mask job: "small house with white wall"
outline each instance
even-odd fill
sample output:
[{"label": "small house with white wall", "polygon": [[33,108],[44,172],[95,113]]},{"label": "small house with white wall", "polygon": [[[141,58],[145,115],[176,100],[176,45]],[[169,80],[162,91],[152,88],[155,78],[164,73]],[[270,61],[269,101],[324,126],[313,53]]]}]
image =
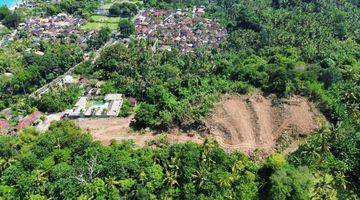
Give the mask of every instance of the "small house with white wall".
[{"label": "small house with white wall", "polygon": [[122,94],[106,94],[104,98],[98,97],[95,98],[90,96],[86,96],[80,97],[78,101],[75,105],[72,110],[71,109],[67,115],[67,116],[71,118],[100,117],[116,117],[119,115],[121,107],[122,107],[123,99]]}]

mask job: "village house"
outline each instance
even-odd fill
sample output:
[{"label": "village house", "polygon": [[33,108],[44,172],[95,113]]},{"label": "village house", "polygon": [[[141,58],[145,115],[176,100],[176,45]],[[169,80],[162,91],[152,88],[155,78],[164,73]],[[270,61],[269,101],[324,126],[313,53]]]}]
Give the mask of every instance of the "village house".
[{"label": "village house", "polygon": [[[67,117],[72,118],[95,117],[116,117],[119,115],[123,100],[122,94],[107,94],[103,97],[97,97],[91,96],[93,88],[85,93],[89,96],[81,96],[75,105],[66,115]],[[99,90],[96,90],[95,92],[95,93]]]},{"label": "village house", "polygon": [[10,127],[10,126],[7,120],[5,119],[0,119],[0,134],[6,134],[8,131]]},{"label": "village house", "polygon": [[219,23],[217,21],[204,18],[205,11],[205,7],[201,6],[202,7],[195,7],[192,9],[178,9],[174,11],[170,11],[162,9],[158,10],[152,9],[146,10],[135,19],[135,26],[138,38],[145,38],[151,40],[157,41],[157,43],[161,48],[165,46],[169,49],[168,47],[173,46],[178,47],[183,53],[192,52],[194,48],[203,45],[219,46],[221,42],[225,40],[226,30],[220,27]]},{"label": "village house", "polygon": [[26,30],[35,37],[34,40],[37,41],[44,39],[51,40],[49,39],[61,38],[67,40],[71,40],[75,39],[71,36],[76,36],[75,41],[76,42],[81,45],[85,43],[92,33],[91,32],[87,32],[81,29],[80,26],[86,23],[86,19],[77,18],[67,14],[63,13],[59,13],[58,15],[45,17],[38,17],[26,19],[24,22],[19,25],[19,30]]},{"label": "village house", "polygon": [[123,102],[122,95],[120,94],[106,94],[104,99],[105,101],[109,101],[110,103],[108,107],[108,110],[107,115],[111,117],[115,117],[119,114],[121,106]]},{"label": "village house", "polygon": [[65,77],[63,79],[63,83],[66,85],[73,84],[74,82],[74,78],[70,75],[65,75]]},{"label": "village house", "polygon": [[42,113],[37,111],[33,113],[20,120],[18,124],[15,128],[16,131],[19,131],[26,127],[31,126],[39,122],[40,122],[40,117],[41,119]]}]

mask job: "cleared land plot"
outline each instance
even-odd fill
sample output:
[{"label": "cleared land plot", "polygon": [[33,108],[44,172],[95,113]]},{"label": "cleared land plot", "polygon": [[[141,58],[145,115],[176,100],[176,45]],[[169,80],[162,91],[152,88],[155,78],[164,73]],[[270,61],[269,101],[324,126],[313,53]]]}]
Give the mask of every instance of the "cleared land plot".
[{"label": "cleared land plot", "polygon": [[265,97],[259,94],[247,96],[227,95],[223,97],[222,101],[218,104],[212,114],[206,121],[206,125],[210,133],[226,151],[242,150],[250,154],[256,149],[260,149],[268,153],[274,150],[277,144],[278,138],[284,134],[295,134],[301,136],[306,136],[320,126],[321,123],[324,119],[314,107],[306,98],[298,96],[291,97],[281,104],[274,106],[270,97]]},{"label": "cleared land plot", "polygon": [[[287,99],[282,104],[274,105],[271,97],[265,97],[259,94],[252,95],[224,95],[211,114],[204,120],[205,124],[205,132],[199,134],[194,131],[188,134],[176,129],[174,129],[167,133],[168,142],[171,144],[192,141],[198,143],[202,143],[205,137],[214,138],[224,150],[230,152],[239,150],[252,156],[257,152],[262,152],[257,156],[265,157],[277,149],[281,137],[290,137],[297,136],[289,141],[288,146],[280,150],[286,153],[295,150],[303,138],[318,128],[324,123],[325,119],[315,107],[306,98],[299,96],[293,96]],[[91,134],[95,140],[99,141],[103,144],[108,144],[113,139],[119,141],[128,140],[132,140],[139,146],[144,146],[150,141],[157,141],[159,136],[149,132],[142,134],[135,132],[129,127],[134,115],[126,118],[100,118],[92,119],[88,118],[75,120],[76,124]]]},{"label": "cleared land plot", "polygon": [[[108,144],[112,139],[119,141],[128,140],[132,140],[139,146],[146,146],[147,142],[156,140],[159,136],[149,132],[145,134],[139,134],[141,133],[131,131],[130,126],[131,121],[134,117],[132,116],[125,118],[96,118],[92,119],[88,118],[80,119],[75,120],[75,123],[83,129],[87,131],[92,135],[94,139],[99,141],[103,144]],[[181,134],[177,132],[173,132],[166,135],[170,144],[180,143],[190,141],[201,143],[203,139],[196,135],[191,137],[186,134]]]},{"label": "cleared land plot", "polygon": [[82,26],[82,29],[89,30],[99,30],[104,27],[107,27],[111,29],[112,30],[114,30],[118,29],[118,24],[120,20],[120,18],[118,17],[111,17],[101,16],[93,15],[95,16],[91,16],[87,23]]}]

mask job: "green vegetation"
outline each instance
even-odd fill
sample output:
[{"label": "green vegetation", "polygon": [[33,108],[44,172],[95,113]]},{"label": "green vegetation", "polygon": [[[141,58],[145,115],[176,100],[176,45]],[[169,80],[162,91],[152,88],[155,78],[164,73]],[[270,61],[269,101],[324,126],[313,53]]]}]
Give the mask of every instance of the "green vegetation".
[{"label": "green vegetation", "polygon": [[136,15],[138,11],[138,8],[136,4],[129,2],[124,2],[120,3],[114,3],[109,9],[109,14],[112,16],[119,17],[130,18]]},{"label": "green vegetation", "polygon": [[[15,136],[0,136],[0,197],[6,199],[218,199],[359,199],[360,189],[360,81],[359,9],[357,1],[259,0],[252,1],[230,0],[209,1],[205,0],[144,0],[144,6],[171,9],[206,5],[207,17],[216,18],[227,28],[228,39],[217,48],[199,47],[192,53],[184,54],[174,48],[170,51],[157,49],[154,44],[144,40],[131,40],[127,46],[121,43],[104,48],[95,63],[85,62],[75,71],[105,81],[101,93],[116,92],[136,98],[139,102],[135,115],[134,128],[143,129],[149,127],[163,132],[175,126],[187,130],[200,128],[202,120],[209,112],[223,93],[244,93],[254,88],[261,89],[264,93],[285,97],[294,94],[306,95],[317,104],[329,121],[329,125],[313,133],[299,149],[287,156],[274,154],[262,162],[255,162],[239,152],[225,153],[215,142],[207,140],[201,145],[190,143],[169,146],[166,135],[162,135],[157,143],[159,148],[137,148],[132,142],[114,143],[108,146],[102,146],[68,120],[53,124],[48,132],[40,134],[30,128]],[[28,46],[27,41],[21,43],[15,42],[9,47],[0,49],[0,109],[15,105],[30,111],[35,106],[42,110],[57,111],[73,102],[79,91],[71,87],[62,93],[50,92],[36,102],[18,102],[19,96],[23,97],[54,78],[81,60],[82,52],[74,45],[57,42],[40,44],[36,50],[44,52],[43,56],[32,53],[23,53]],[[49,4],[49,12],[67,11],[89,18],[99,2],[94,0],[81,1],[67,0],[57,4]],[[118,25],[123,37],[128,37],[134,33],[133,23],[128,19],[109,22]],[[101,31],[90,40],[91,48],[96,49],[108,39],[108,28]],[[95,17],[98,23],[106,24],[114,18]],[[131,111],[125,101],[121,116],[127,116]]]},{"label": "green vegetation", "polygon": [[45,12],[46,14],[51,15],[57,14],[63,12],[67,13],[81,16],[87,18],[91,16],[98,7],[99,5],[99,1],[97,0],[86,0],[82,1],[76,0],[62,0],[62,1],[50,3],[50,2],[43,3],[39,6],[41,10]]},{"label": "green vegetation", "polygon": [[93,15],[93,16],[90,17],[88,22],[82,26],[83,29],[88,30],[100,30],[103,28],[108,28],[111,30],[117,30],[118,28],[118,23],[120,22],[120,18],[118,17],[110,17]]},{"label": "green vegetation", "polygon": [[76,86],[71,86],[62,88],[54,89],[44,94],[40,97],[35,99],[31,99],[31,105],[34,107],[38,108],[40,111],[45,112],[55,113],[56,112],[61,112],[72,107],[76,102],[78,98],[82,93],[80,89]]},{"label": "green vegetation", "polygon": [[100,32],[95,33],[87,42],[90,49],[98,49],[106,43],[110,38],[111,31],[110,29],[106,27],[102,27],[99,31]]},{"label": "green vegetation", "polygon": [[99,30],[103,28],[108,28],[112,30],[114,30],[118,29],[118,24],[112,23],[103,23],[93,22],[89,22],[85,24],[82,27],[82,29],[87,30]]},{"label": "green vegetation", "polygon": [[[310,182],[316,186],[327,185],[329,189],[319,190],[313,193],[297,192],[285,187],[272,190],[278,193],[286,191],[297,197],[307,199],[306,195],[329,199],[358,193],[358,178],[359,155],[359,109],[360,70],[359,66],[360,48],[356,35],[359,25],[353,17],[358,12],[352,3],[345,1],[340,4],[334,3],[290,2],[279,7],[275,3],[271,4],[259,1],[253,3],[233,1],[217,1],[212,3],[202,2],[209,8],[207,16],[219,18],[228,30],[228,40],[218,49],[199,48],[192,54],[182,54],[173,49],[171,52],[151,49],[153,45],[141,40],[133,41],[128,48],[120,44],[108,48],[103,51],[95,66],[99,78],[107,80],[103,90],[120,92],[135,97],[142,102],[136,112],[134,128],[150,128],[166,130],[176,125],[183,128],[196,127],[201,123],[201,119],[210,111],[220,94],[231,92],[239,93],[248,91],[252,87],[259,88],[266,93],[274,93],[281,97],[297,94],[308,96],[316,103],[335,128],[321,130],[310,138],[308,144],[304,145],[288,159],[296,166],[308,166],[314,177],[304,176],[302,181],[299,174],[287,171],[279,172],[278,177],[268,179],[272,184],[279,180],[286,181],[290,177],[298,177],[301,185]],[[160,3],[156,5],[145,1],[147,6],[165,7],[192,6],[191,2]],[[277,194],[276,199],[286,199],[287,194]],[[340,16],[344,21],[334,20]]]},{"label": "green vegetation", "polygon": [[128,37],[133,34],[135,33],[135,27],[132,21],[128,19],[124,18],[126,19],[121,19],[118,24],[119,29],[122,36],[124,37]]},{"label": "green vegetation", "polygon": [[6,27],[11,28],[17,28],[18,24],[19,26],[20,20],[20,16],[16,13],[14,12],[10,14],[5,17],[2,22]]},{"label": "green vegetation", "polygon": [[[36,90],[38,88],[54,79],[81,61],[83,53],[81,49],[74,44],[63,44],[58,41],[56,41],[45,43],[41,43],[38,48],[43,51],[44,55],[39,55],[35,53],[36,49],[30,52],[23,52],[27,47],[27,40],[19,43],[16,43],[0,50],[0,70],[3,78],[0,84],[0,105],[2,105],[1,109],[12,106],[15,106],[17,99]],[[10,76],[3,75],[10,72]]]},{"label": "green vegetation", "polygon": [[4,19],[9,15],[11,14],[11,12],[7,6],[1,6],[0,9],[0,21]]},{"label": "green vegetation", "polygon": [[14,11],[10,11],[8,7],[4,6],[1,6],[0,9],[0,22],[8,28],[15,28],[19,25],[20,21],[20,17],[19,13],[18,13]]},{"label": "green vegetation", "polygon": [[0,25],[0,38],[1,38],[6,35],[9,34],[11,34],[11,30],[6,27],[2,25]]},{"label": "green vegetation", "polygon": [[130,101],[126,99],[124,99],[123,102],[119,115],[119,117],[127,117],[131,115],[133,111],[133,107],[131,105]]},{"label": "green vegetation", "polygon": [[[191,143],[181,145],[165,146],[156,149],[148,148],[136,149],[130,141],[118,144],[114,142],[109,146],[103,146],[96,142],[92,142],[90,136],[83,133],[68,120],[52,125],[49,131],[44,134],[39,134],[32,130],[25,130],[17,138],[6,136],[0,137],[1,168],[0,195],[8,199],[41,198],[53,197],[57,199],[89,198],[102,199],[117,199],[121,197],[127,199],[212,199],[226,197],[230,198],[255,199],[260,197],[259,186],[266,182],[264,195],[281,197],[292,195],[306,198],[314,184],[310,180],[314,178],[306,167],[297,168],[290,166],[282,156],[278,155],[271,156],[263,167],[254,163],[241,153],[227,154],[212,141],[207,141],[202,145]],[[269,182],[263,177],[271,177]],[[18,151],[12,149],[16,144]]]},{"label": "green vegetation", "polygon": [[[213,199],[221,198],[260,199],[336,199],[337,195],[341,195],[345,199],[356,199],[355,194],[345,193],[341,184],[346,184],[344,177],[339,174],[333,175],[313,167],[327,168],[329,163],[329,157],[317,156],[309,156],[322,150],[307,150],[306,159],[310,167],[292,165],[282,155],[276,154],[270,156],[264,163],[255,163],[246,156],[240,153],[225,153],[215,142],[207,140],[201,145],[190,143],[167,146],[167,135],[162,135],[156,143],[160,144],[158,148],[135,148],[132,142],[126,142],[120,143],[112,142],[110,146],[104,146],[97,142],[93,142],[90,135],[84,133],[70,121],[66,120],[52,125],[49,131],[44,134],[40,134],[30,128],[22,132],[18,137],[0,136],[0,153],[1,157],[0,174],[0,195],[7,199],[44,198],[68,199],[79,198],[112,199],[122,198],[129,199]],[[354,159],[338,163],[335,158],[331,166],[348,170],[347,165],[338,165],[354,163]],[[295,154],[290,158],[304,164],[301,158],[304,156]],[[321,159],[326,162],[322,165],[311,159]],[[359,156],[358,152],[352,156]],[[334,155],[328,152],[327,156]],[[354,147],[350,142],[349,147]]]}]

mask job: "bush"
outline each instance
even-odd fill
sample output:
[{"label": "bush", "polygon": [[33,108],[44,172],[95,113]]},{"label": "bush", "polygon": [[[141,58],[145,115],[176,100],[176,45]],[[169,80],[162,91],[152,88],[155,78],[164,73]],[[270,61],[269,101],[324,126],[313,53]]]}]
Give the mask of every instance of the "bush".
[{"label": "bush", "polygon": [[47,112],[51,113],[65,111],[63,110],[71,108],[81,94],[81,93],[80,89],[76,86],[70,86],[70,87],[62,89],[51,90],[50,92],[44,94],[38,99],[34,99],[33,102],[33,106],[36,106],[39,110],[43,112]]},{"label": "bush", "polygon": [[133,109],[131,105],[131,104],[128,99],[124,99],[120,112],[118,116],[121,117],[127,117],[132,113]]},{"label": "bush", "polygon": [[119,23],[119,29],[123,37],[128,37],[133,34],[135,33],[135,27],[133,23],[128,19],[121,19]]},{"label": "bush", "polygon": [[323,68],[327,69],[328,68],[332,68],[336,66],[336,65],[335,61],[330,58],[327,58],[325,59],[320,62],[320,66]]},{"label": "bush", "polygon": [[8,28],[15,28],[19,25],[20,21],[20,17],[17,13],[13,12],[13,13],[7,15],[3,20],[3,24]]},{"label": "bush", "polygon": [[0,21],[4,19],[9,15],[11,14],[11,12],[7,6],[1,6],[0,9]]},{"label": "bush", "polygon": [[141,103],[139,108],[135,116],[135,126],[140,127],[153,127],[157,124],[155,115],[156,113],[156,109],[155,105],[153,105],[145,103]]},{"label": "bush", "polygon": [[110,7],[109,12],[110,16],[121,17],[130,18],[128,17],[133,17],[138,12],[138,8],[137,8],[136,4],[135,4],[131,2],[124,2],[122,3],[115,3]]}]

